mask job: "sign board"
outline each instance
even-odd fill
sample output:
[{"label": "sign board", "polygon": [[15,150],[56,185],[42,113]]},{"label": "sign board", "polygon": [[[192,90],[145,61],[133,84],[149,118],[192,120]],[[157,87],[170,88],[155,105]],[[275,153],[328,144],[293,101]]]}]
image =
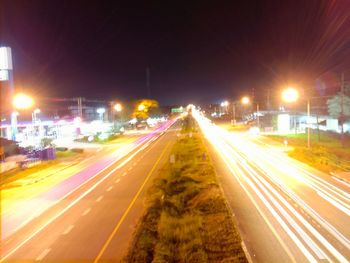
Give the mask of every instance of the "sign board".
[{"label": "sign board", "polygon": [[171,111],[173,113],[182,113],[183,111],[183,107],[178,107],[180,108],[172,108]]},{"label": "sign board", "polygon": [[0,81],[8,81],[9,79],[9,74],[7,70],[0,70]]},{"label": "sign board", "polygon": [[290,115],[288,114],[279,114],[277,117],[277,124],[278,132],[281,134],[288,134],[290,131]]},{"label": "sign board", "polygon": [[11,70],[13,69],[12,62],[11,48],[9,47],[0,47],[0,70]]}]

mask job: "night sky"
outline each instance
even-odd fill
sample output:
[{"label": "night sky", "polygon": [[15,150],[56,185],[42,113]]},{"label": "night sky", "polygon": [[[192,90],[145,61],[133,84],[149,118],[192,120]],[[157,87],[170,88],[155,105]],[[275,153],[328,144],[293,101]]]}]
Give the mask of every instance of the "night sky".
[{"label": "night sky", "polygon": [[175,1],[64,1],[0,0],[0,44],[11,46],[14,58],[14,76],[16,89],[25,89],[36,96],[49,97],[70,97],[82,96],[87,98],[112,99],[133,99],[147,97],[146,78],[146,67],[150,68],[150,87],[151,97],[159,100],[161,104],[217,102],[237,97],[255,90],[256,98],[262,98],[268,89],[275,91],[288,84],[303,87],[314,87],[317,79],[325,88],[334,88],[334,80],[344,71],[348,80],[350,73],[350,0],[323,0],[229,1]]}]

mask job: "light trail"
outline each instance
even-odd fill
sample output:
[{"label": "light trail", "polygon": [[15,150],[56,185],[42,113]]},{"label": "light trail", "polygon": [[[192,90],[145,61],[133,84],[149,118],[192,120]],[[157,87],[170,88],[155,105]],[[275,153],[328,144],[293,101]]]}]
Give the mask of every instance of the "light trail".
[{"label": "light trail", "polygon": [[[226,164],[234,176],[260,213],[264,213],[263,217],[271,229],[270,225],[274,226],[274,234],[280,242],[286,234],[294,245],[309,262],[316,262],[322,260],[342,262],[348,262],[350,257],[350,246],[348,225],[350,212],[350,193],[340,188],[328,181],[307,170],[306,166],[302,165],[271,147],[266,145],[261,146],[241,134],[232,134],[214,125],[198,112],[194,110],[193,114],[205,136],[214,147]],[[276,224],[282,227],[283,231],[279,230]],[[292,260],[290,251],[286,251]],[[285,245],[281,244],[285,250]]]}]

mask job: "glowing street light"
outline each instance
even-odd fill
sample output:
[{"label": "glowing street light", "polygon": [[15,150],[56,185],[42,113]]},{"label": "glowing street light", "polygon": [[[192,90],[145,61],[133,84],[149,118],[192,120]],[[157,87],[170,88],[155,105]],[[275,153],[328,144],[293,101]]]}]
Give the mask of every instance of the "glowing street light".
[{"label": "glowing street light", "polygon": [[[259,129],[260,126],[259,110],[259,103],[256,102],[256,109],[257,125]],[[243,98],[242,96],[241,103],[245,105],[251,104],[250,103],[250,98],[248,96],[244,96]]]},{"label": "glowing street light", "polygon": [[222,101],[220,105],[223,109],[224,107],[224,111],[226,114],[228,110],[227,106],[228,108],[229,102],[227,101],[223,101],[223,103]]},{"label": "glowing street light", "polygon": [[105,113],[105,108],[98,108],[96,111],[97,113],[102,115],[103,114]]},{"label": "glowing street light", "polygon": [[95,111],[99,114],[100,118],[100,120],[103,121],[103,115],[105,112],[106,111],[105,108],[99,108]]},{"label": "glowing street light", "polygon": [[[283,101],[291,103],[296,102],[299,98],[299,93],[297,89],[290,87],[289,87],[282,92],[282,97]],[[310,148],[310,100],[311,99],[307,98],[307,128],[308,134],[307,143],[307,147]],[[295,134],[296,132],[296,117],[295,119]]]},{"label": "glowing street light", "polygon": [[122,105],[119,103],[118,103],[114,105],[114,110],[118,112],[121,112],[122,110]]},{"label": "glowing street light", "polygon": [[282,95],[282,97],[283,101],[291,103],[297,101],[299,97],[299,93],[297,89],[290,87],[286,88],[288,89],[283,90]]},{"label": "glowing street light", "polygon": [[34,100],[29,96],[25,94],[21,93],[14,95],[13,104],[14,108],[18,110],[23,110],[31,108],[34,104]]},{"label": "glowing street light", "polygon": [[221,103],[222,108],[223,107],[227,107],[229,104],[229,102],[227,101],[225,101]]},{"label": "glowing street light", "polygon": [[[29,109],[34,106],[34,101],[31,97],[27,95],[22,93],[17,93],[13,98],[12,104],[15,110],[25,110]],[[15,140],[16,140],[17,130],[17,119],[18,113],[12,113],[11,116],[11,127],[12,139]]]},{"label": "glowing street light", "polygon": [[250,103],[250,101],[249,97],[246,97],[246,96],[242,98],[241,101],[242,104],[246,104],[245,105]]},{"label": "glowing street light", "polygon": [[140,104],[138,107],[138,111],[144,111],[146,107],[144,106],[146,105]]},{"label": "glowing street light", "polygon": [[32,120],[34,124],[37,120],[37,114],[38,114],[42,111],[38,108],[34,109],[34,110],[32,114]]}]

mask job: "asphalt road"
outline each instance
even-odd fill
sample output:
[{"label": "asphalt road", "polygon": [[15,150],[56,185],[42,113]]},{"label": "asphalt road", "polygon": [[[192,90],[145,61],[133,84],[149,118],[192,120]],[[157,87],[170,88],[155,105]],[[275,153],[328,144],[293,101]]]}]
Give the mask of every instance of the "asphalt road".
[{"label": "asphalt road", "polygon": [[318,171],[290,158],[279,148],[271,147],[258,137],[244,134],[232,134],[212,124],[208,120],[197,114],[196,117],[207,139],[217,172],[229,204],[234,214],[244,243],[252,262],[349,262],[350,258],[350,193],[349,195],[350,185]]},{"label": "asphalt road", "polygon": [[93,150],[90,144],[84,150],[84,155],[67,162],[57,164],[43,170],[37,171],[30,175],[7,184],[1,191],[1,235],[2,239],[7,238],[32,219],[50,207],[59,199],[81,184],[84,180],[88,180],[90,176],[94,176],[101,168],[110,164],[121,158],[143,143],[144,137],[148,138],[148,135],[141,136],[136,134],[125,136],[114,143],[103,145],[96,145]]},{"label": "asphalt road", "polygon": [[142,198],[153,178],[164,163],[168,161],[168,155],[172,145],[175,141],[178,125],[176,123],[167,130],[152,134],[145,142],[119,161],[104,166],[92,177],[80,184],[78,188],[57,203],[18,231],[3,242],[2,251],[2,262],[44,261],[69,262],[85,261],[90,262],[119,261],[125,253],[131,239],[136,224],[143,212]]}]

